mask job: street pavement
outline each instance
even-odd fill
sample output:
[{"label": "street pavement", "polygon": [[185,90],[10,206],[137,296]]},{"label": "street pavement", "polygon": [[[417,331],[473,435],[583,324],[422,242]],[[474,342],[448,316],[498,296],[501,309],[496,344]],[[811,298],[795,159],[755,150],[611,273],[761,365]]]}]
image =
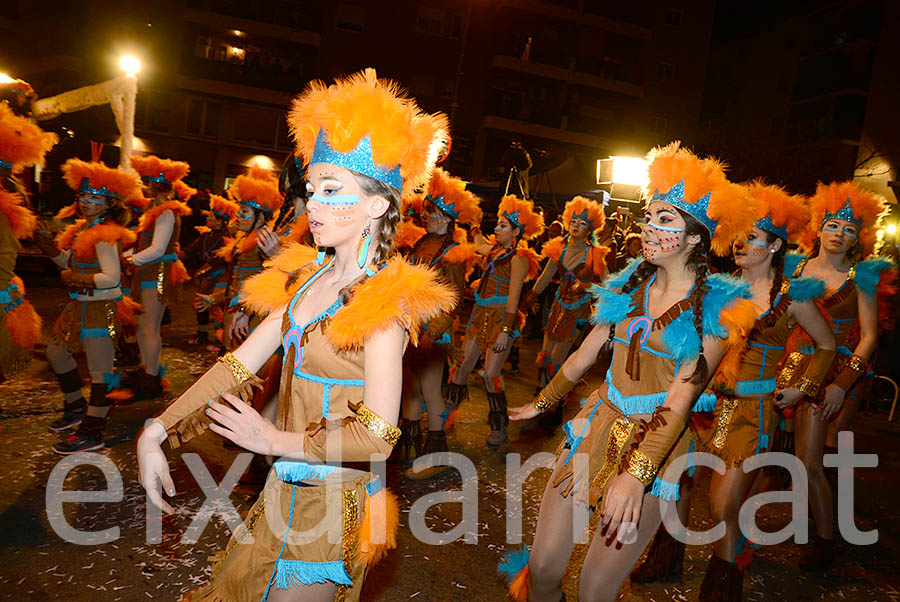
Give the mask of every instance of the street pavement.
[{"label": "street pavement", "polygon": [[[181,540],[204,501],[204,494],[181,457],[188,452],[200,453],[216,482],[221,480],[240,450],[225,448],[217,434],[205,434],[169,456],[178,493],[174,500],[175,516],[163,519],[162,544],[147,544],[145,499],[136,474],[135,437],[145,420],[157,414],[215,360],[214,352],[186,343],[195,328],[186,290],[185,301],[173,308],[173,324],[163,327],[164,357],[171,386],[167,399],[115,407],[108,427],[107,448],[97,455],[110,461],[122,478],[124,496],[114,501],[63,504],[61,513],[52,504],[58,497],[47,483],[62,459],[49,449],[59,437],[46,429],[63,404],[48,363],[39,356],[24,373],[0,385],[0,534],[0,600],[39,600],[104,601],[175,600],[208,580],[207,556],[223,548],[229,533],[221,515],[215,513],[196,543]],[[520,453],[522,463],[535,452],[555,450],[562,438],[561,430],[549,439],[535,432],[523,434],[513,425],[509,443],[498,450],[485,446],[487,399],[477,378],[470,379],[470,400],[461,407],[461,418],[448,437],[451,450],[467,455],[477,471],[477,481],[469,478],[464,485],[478,489],[477,522],[469,544],[461,538],[446,545],[430,545],[417,540],[408,527],[408,508],[426,494],[463,488],[461,477],[455,470],[426,483],[404,480],[397,466],[388,465],[388,484],[401,500],[400,546],[370,572],[362,597],[363,601],[503,601],[507,597],[495,569],[503,554],[518,546],[506,542],[506,455]],[[860,530],[879,529],[878,543],[860,548],[840,541],[836,565],[829,576],[802,573],[796,565],[801,548],[789,542],[760,549],[744,581],[747,602],[776,600],[821,601],[900,601],[900,501],[900,453],[896,444],[900,426],[888,422],[886,408],[877,403],[857,420],[856,453],[878,453],[879,466],[856,470],[855,509]],[[643,586],[624,584],[620,600],[696,601],[711,546],[690,546],[686,553],[684,583]],[[526,341],[522,351],[521,374],[505,374],[510,405],[527,402],[534,390],[536,341]],[[531,543],[540,497],[550,472],[541,468],[526,481],[522,491],[524,543]],[[28,296],[49,325],[65,304],[61,287],[29,285]],[[67,544],[53,529],[63,519],[82,532],[119,528],[116,540],[94,545]],[[104,491],[108,486],[105,475],[94,466],[72,468],[64,482],[65,490]],[[460,503],[448,502],[430,508],[425,523],[434,531],[450,531],[463,519]],[[765,531],[775,531],[787,524],[791,511],[785,503],[762,507],[757,521]],[[704,482],[696,496],[690,524],[695,529],[711,528]],[[564,586],[569,600],[574,600],[586,546],[578,546],[567,573]],[[260,487],[240,484],[230,497],[239,512],[247,511]],[[593,375],[579,393],[585,397],[596,380]],[[569,403],[567,418],[577,411],[577,403]],[[83,375],[87,375],[84,358],[78,358]]]}]

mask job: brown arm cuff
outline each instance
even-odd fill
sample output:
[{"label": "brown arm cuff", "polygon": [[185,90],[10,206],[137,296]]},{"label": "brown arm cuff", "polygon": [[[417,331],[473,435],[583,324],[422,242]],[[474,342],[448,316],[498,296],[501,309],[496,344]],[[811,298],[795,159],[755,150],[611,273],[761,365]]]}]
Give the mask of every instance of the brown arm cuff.
[{"label": "brown arm cuff", "polygon": [[845,391],[849,391],[860,377],[864,375],[867,369],[867,363],[860,356],[853,354],[845,365],[834,378],[833,383],[840,387]]},{"label": "brown arm cuff", "polygon": [[795,386],[804,393],[811,397],[816,397],[836,355],[836,350],[822,350],[817,348],[809,361],[801,377]]},{"label": "brown arm cuff", "polygon": [[535,408],[541,412],[545,412],[554,408],[576,385],[577,381],[571,381],[565,376],[564,371],[560,368],[551,380],[538,395],[534,402]]},{"label": "brown arm cuff", "polygon": [[261,388],[263,382],[248,371],[230,354],[226,354],[190,387],[157,418],[166,430],[170,445],[174,449],[205,431],[211,422],[205,412],[209,401],[219,398],[221,394],[227,392],[237,396],[246,402],[252,397],[254,388]]},{"label": "brown arm cuff", "polygon": [[87,290],[96,288],[96,286],[93,273],[86,273],[69,270],[65,270],[61,275],[67,286],[74,289]]},{"label": "brown arm cuff", "polygon": [[[333,421],[322,420],[308,426],[304,440],[304,453],[310,459],[322,461],[347,463],[372,461],[374,456],[388,457],[400,434],[400,430],[392,425],[360,403],[358,406],[350,405],[357,415]],[[337,429],[341,433],[332,433]]]},{"label": "brown arm cuff", "polygon": [[510,312],[505,312],[503,322],[501,328],[501,333],[506,333],[512,336],[513,331],[515,322],[517,318],[517,312]]},{"label": "brown arm cuff", "polygon": [[645,485],[652,485],[661,465],[683,432],[686,424],[681,416],[667,407],[661,405],[655,411],[650,420],[641,422],[634,437],[631,449],[623,457],[621,470],[627,472],[639,480]]}]

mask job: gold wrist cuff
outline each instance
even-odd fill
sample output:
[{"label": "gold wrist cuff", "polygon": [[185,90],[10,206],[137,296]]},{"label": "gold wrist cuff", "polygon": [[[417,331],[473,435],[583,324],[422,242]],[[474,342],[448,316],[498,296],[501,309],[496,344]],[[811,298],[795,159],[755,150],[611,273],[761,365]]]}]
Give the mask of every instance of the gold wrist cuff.
[{"label": "gold wrist cuff", "polygon": [[253,375],[230,351],[218,359],[231,370],[232,374],[238,383],[241,383],[251,378]]},{"label": "gold wrist cuff", "polygon": [[808,396],[811,397],[816,397],[820,389],[820,384],[813,380],[809,378],[801,378],[799,382],[794,386]]},{"label": "gold wrist cuff", "polygon": [[543,391],[542,391],[534,402],[534,406],[538,411],[543,413],[552,409],[556,406],[559,400],[554,401],[544,396]]},{"label": "gold wrist cuff", "polygon": [[629,455],[627,461],[626,471],[647,486],[651,485],[655,480],[658,468],[650,458],[638,450],[633,450]]},{"label": "gold wrist cuff", "polygon": [[795,351],[790,354],[778,374],[776,380],[776,387],[779,389],[783,389],[788,387],[792,381],[799,366],[805,357],[802,353]]},{"label": "gold wrist cuff", "polygon": [[864,373],[866,370],[866,363],[860,356],[853,354],[847,364],[850,369],[858,373]]},{"label": "gold wrist cuff", "polygon": [[400,429],[390,424],[381,417],[363,405],[361,403],[356,410],[356,419],[368,429],[377,436],[385,440],[389,445],[394,446],[397,442],[401,433]]}]

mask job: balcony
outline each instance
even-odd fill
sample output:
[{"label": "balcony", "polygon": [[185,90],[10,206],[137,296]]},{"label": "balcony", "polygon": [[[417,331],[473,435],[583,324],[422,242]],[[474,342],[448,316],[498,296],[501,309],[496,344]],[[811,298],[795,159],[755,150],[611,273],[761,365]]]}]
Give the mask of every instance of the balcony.
[{"label": "balcony", "polygon": [[185,13],[185,20],[189,22],[203,25],[217,29],[242,32],[281,40],[308,46],[319,47],[321,42],[320,34],[310,29],[313,25],[306,23],[299,24],[294,27],[286,24],[290,21],[276,21],[270,23],[244,18],[238,15],[223,14],[212,12],[204,12],[188,9]]},{"label": "balcony", "polygon": [[503,3],[508,8],[518,11],[573,22],[581,25],[605,30],[614,33],[643,40],[651,40],[651,30],[639,24],[647,19],[645,14],[637,10],[618,8],[613,11],[603,5],[616,4],[607,2],[585,2],[589,6],[584,10],[579,10],[569,3],[557,0],[553,2],[543,2],[536,0],[507,0]]},{"label": "balcony", "polygon": [[610,92],[638,98],[642,97],[644,93],[644,87],[640,84],[608,77],[605,73],[618,73],[610,69],[603,70],[601,66],[600,73],[594,73],[578,70],[575,59],[570,59],[568,69],[530,60],[524,60],[505,55],[495,55],[491,60],[491,69],[502,69],[566,83],[599,89]]},{"label": "balcony", "polygon": [[[289,33],[304,30],[310,32],[320,32],[323,15],[321,2],[296,2],[288,0],[268,0],[264,2],[248,2],[244,0],[188,0],[188,9],[186,17],[189,21],[198,18],[219,18],[229,26],[250,31],[253,24],[266,30],[279,29]],[[240,21],[241,28],[237,26],[236,19]],[[199,22],[208,23],[204,20]]]},{"label": "balcony", "polygon": [[556,127],[549,125],[539,124],[501,116],[489,115],[483,118],[480,125],[480,129],[508,132],[523,136],[552,140],[564,143],[594,148],[607,146],[616,142],[610,138],[581,133],[568,130],[564,127]]}]

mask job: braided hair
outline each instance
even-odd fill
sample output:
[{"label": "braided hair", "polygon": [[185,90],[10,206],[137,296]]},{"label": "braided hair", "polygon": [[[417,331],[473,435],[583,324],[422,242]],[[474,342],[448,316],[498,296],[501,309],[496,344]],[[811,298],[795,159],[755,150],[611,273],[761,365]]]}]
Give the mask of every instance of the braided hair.
[{"label": "braided hair", "polygon": [[[770,310],[774,308],[775,301],[781,289],[784,279],[785,260],[787,251],[787,241],[782,238],[782,245],[773,255],[771,265],[775,272],[769,295]],[[770,232],[766,231],[766,237],[768,245],[774,243],[779,237]]]},{"label": "braided hair", "polygon": [[400,192],[395,188],[368,176],[349,169],[353,174],[361,188],[369,196],[381,196],[389,202],[389,206],[380,223],[378,240],[374,255],[374,263],[383,264],[394,254],[395,250],[393,243],[393,239],[402,216],[401,211],[401,201]]},{"label": "braided hair", "polygon": [[695,235],[700,236],[700,242],[692,248],[687,260],[686,265],[694,270],[696,276],[694,285],[689,298],[693,319],[694,326],[700,341],[699,352],[694,372],[687,378],[687,382],[697,385],[705,384],[708,379],[708,366],[705,358],[703,344],[703,303],[706,292],[705,288],[707,277],[709,273],[709,253],[711,237],[708,229],[696,219],[688,213],[678,210],[685,222],[685,238]]}]

